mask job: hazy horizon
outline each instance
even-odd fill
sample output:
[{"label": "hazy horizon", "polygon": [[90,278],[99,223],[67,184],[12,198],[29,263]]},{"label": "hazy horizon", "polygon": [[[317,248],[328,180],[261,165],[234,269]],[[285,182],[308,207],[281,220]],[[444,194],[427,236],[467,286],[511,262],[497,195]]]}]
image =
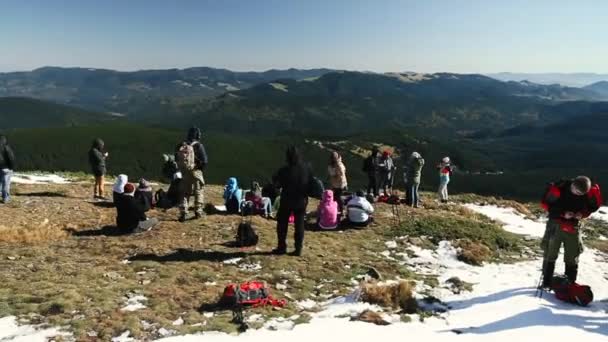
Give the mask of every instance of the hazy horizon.
[{"label": "hazy horizon", "polygon": [[608,12],[608,2],[597,0],[573,2],[541,0],[530,2],[521,0],[499,3],[476,0],[461,2],[438,0],[423,2],[411,0],[333,0],[286,1],[276,0],[244,1],[186,0],[175,3],[152,0],[119,1],[35,0],[28,1],[6,0],[0,3],[3,19],[0,23],[0,47],[3,53],[0,59],[0,72],[32,70],[44,66],[96,68],[126,71],[207,66],[239,71],[259,71],[290,68],[307,69],[320,68],[380,72],[396,72],[411,71],[423,73],[444,72],[490,74],[503,72],[526,73],[608,73],[608,65],[604,63],[608,48],[603,42],[608,26],[603,14]]}]

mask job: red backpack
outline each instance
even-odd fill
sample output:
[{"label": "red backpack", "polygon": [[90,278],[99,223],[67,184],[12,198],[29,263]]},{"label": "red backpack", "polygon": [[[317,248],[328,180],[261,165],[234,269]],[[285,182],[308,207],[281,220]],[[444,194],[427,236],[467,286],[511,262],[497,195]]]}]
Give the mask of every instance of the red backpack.
[{"label": "red backpack", "polygon": [[593,301],[593,293],[590,286],[577,284],[578,283],[572,283],[565,277],[554,277],[553,279],[552,290],[554,291],[556,298],[563,301],[581,306],[586,306]]},{"label": "red backpack", "polygon": [[250,282],[246,282],[239,284],[228,284],[225,288],[220,302],[227,306],[250,306],[255,307],[269,305],[277,307],[282,307],[286,305],[286,300],[277,300],[270,295],[270,292],[265,283],[257,281],[252,281]]}]

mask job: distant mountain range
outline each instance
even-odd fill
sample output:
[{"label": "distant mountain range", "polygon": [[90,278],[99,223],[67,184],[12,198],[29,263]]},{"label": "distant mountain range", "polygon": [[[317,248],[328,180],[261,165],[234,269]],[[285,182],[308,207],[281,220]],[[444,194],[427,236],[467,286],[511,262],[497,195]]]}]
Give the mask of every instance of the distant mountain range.
[{"label": "distant mountain range", "polygon": [[263,72],[234,72],[229,70],[201,67],[184,69],[148,70],[129,72],[102,69],[78,68],[43,67],[32,71],[22,72],[0,73],[0,96],[27,97],[53,101],[58,103],[73,105],[93,110],[116,112],[128,114],[138,111],[147,104],[165,98],[201,98],[212,97],[230,91],[245,89],[257,84],[271,81],[276,79],[289,78],[298,80],[318,77],[330,71],[326,69],[300,70],[296,69],[280,70],[271,70]]},{"label": "distant mountain range", "polygon": [[487,76],[503,81],[528,81],[540,84],[559,84],[564,86],[579,87],[583,87],[602,81],[608,81],[608,74],[584,73],[516,73],[504,72],[502,73],[487,74]]}]

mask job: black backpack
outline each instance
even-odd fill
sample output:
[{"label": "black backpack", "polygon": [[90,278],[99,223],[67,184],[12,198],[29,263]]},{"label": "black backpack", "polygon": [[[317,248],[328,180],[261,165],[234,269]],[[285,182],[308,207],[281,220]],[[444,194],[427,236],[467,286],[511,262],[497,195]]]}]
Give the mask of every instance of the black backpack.
[{"label": "black backpack", "polygon": [[308,192],[308,196],[313,198],[320,199],[321,199],[324,191],[325,190],[322,181],[315,177],[311,177],[311,178],[308,185],[309,187]]},{"label": "black backpack", "polygon": [[251,223],[251,221],[246,222],[242,221],[239,225],[237,229],[236,242],[237,247],[248,247],[257,245],[258,241],[258,236],[255,232]]},{"label": "black backpack", "polygon": [[166,193],[163,189],[159,189],[155,194],[154,196],[156,204],[156,207],[162,209],[171,209],[173,206],[167,192]]}]

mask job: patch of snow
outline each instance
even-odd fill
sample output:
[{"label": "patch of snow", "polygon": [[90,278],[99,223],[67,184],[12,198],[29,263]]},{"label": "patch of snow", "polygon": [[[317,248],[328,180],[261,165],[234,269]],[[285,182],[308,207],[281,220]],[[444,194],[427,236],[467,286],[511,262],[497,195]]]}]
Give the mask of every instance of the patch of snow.
[{"label": "patch of snow", "polygon": [[229,259],[223,261],[224,264],[231,264],[235,265],[243,259],[241,257],[238,257]]},{"label": "patch of snow", "polygon": [[128,330],[119,336],[115,337],[110,340],[113,342],[132,342],[136,340],[130,336],[131,332]]},{"label": "patch of snow", "polygon": [[254,323],[263,321],[263,316],[260,314],[254,314],[250,316],[245,320],[249,323]]},{"label": "patch of snow", "polygon": [[172,322],[172,325],[175,326],[180,326],[184,324],[184,321],[182,317],[179,317],[178,319]]},{"label": "patch of snow", "polygon": [[208,282],[208,281],[203,284],[206,286],[215,286],[218,284],[215,282]]},{"label": "patch of snow", "polygon": [[274,89],[285,92],[288,92],[288,86],[284,84],[276,82],[273,82],[268,84],[274,88]]},{"label": "patch of snow", "polygon": [[221,87],[223,87],[228,91],[235,91],[239,90],[239,88],[227,83],[219,82],[216,84]]},{"label": "patch of snow", "polygon": [[603,221],[608,222],[608,207],[604,206],[605,207],[600,207],[600,209],[591,215],[590,218]]},{"label": "patch of snow", "polygon": [[526,218],[521,214],[512,208],[504,208],[491,205],[485,205],[483,206],[471,204],[464,204],[465,207],[478,213],[482,214],[502,223],[505,230],[514,233],[522,235],[527,235],[535,237],[542,237],[545,230],[545,223],[531,220]]},{"label": "patch of snow", "polygon": [[312,309],[317,306],[317,302],[313,301],[315,300],[308,299],[307,300],[299,301],[295,303],[297,307],[301,309],[308,310]]},{"label": "patch of snow", "polygon": [[15,173],[12,178],[12,183],[23,184],[67,184],[71,182],[67,179],[60,176],[51,174],[45,175],[27,174]]},{"label": "patch of snow", "polygon": [[63,332],[58,328],[50,327],[44,327],[40,325],[19,325],[15,316],[9,316],[0,318],[0,341],[5,342],[45,342],[54,337],[59,336],[68,337],[70,334]]},{"label": "patch of snow", "polygon": [[258,261],[257,263],[249,264],[241,264],[239,267],[239,269],[246,271],[254,272],[255,271],[261,270],[262,268],[261,264]]},{"label": "patch of snow", "polygon": [[398,245],[396,241],[386,241],[385,244],[386,247],[390,249],[394,249],[398,247]]},{"label": "patch of snow", "polygon": [[214,317],[214,313],[212,312],[207,312],[203,313],[203,316],[207,318],[211,318]]},{"label": "patch of snow", "polygon": [[133,312],[134,311],[140,310],[146,308],[146,306],[142,303],[147,301],[146,297],[142,295],[136,295],[127,299],[125,307],[121,308],[121,311]]}]

